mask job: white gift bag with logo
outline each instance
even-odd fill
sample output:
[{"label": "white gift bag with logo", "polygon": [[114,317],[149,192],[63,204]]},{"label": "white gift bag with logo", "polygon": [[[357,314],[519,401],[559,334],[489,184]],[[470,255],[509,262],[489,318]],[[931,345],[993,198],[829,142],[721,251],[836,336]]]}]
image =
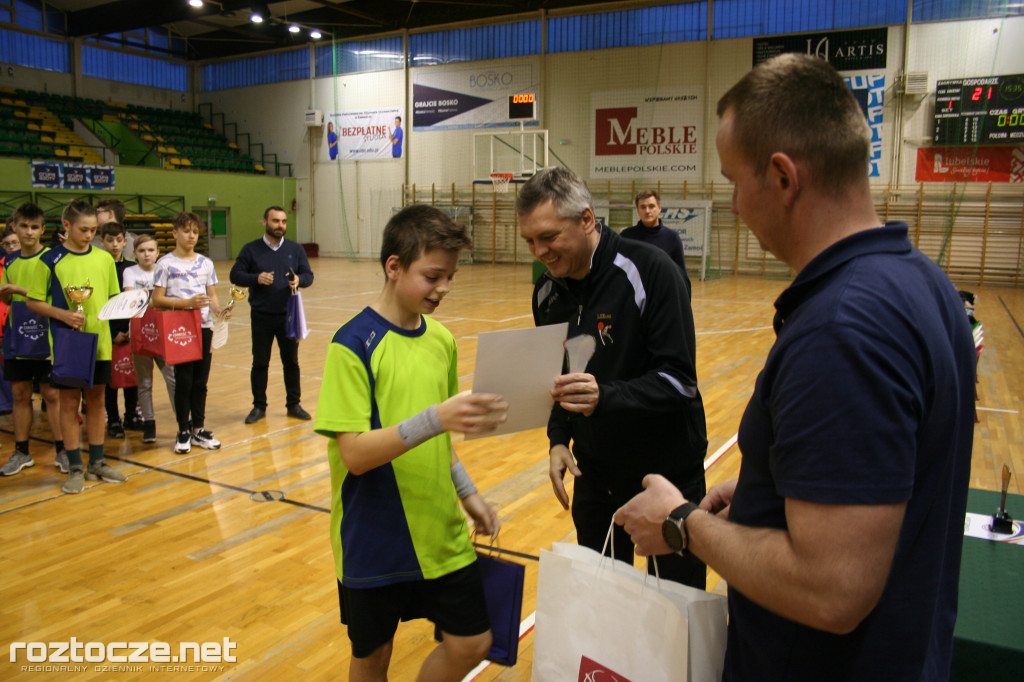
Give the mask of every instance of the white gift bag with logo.
[{"label": "white gift bag with logo", "polygon": [[631,566],[579,545],[555,543],[550,551],[542,551],[538,583],[532,678],[535,682],[562,682],[566,680],[605,679],[626,682],[670,681],[711,682],[721,681],[726,641],[727,604],[724,597],[666,580],[659,580]]}]

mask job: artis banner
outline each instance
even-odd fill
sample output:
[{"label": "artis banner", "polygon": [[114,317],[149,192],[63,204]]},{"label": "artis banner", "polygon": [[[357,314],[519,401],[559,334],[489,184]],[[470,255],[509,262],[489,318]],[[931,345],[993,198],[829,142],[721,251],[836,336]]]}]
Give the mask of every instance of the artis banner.
[{"label": "artis banner", "polygon": [[829,62],[839,71],[884,69],[886,65],[887,41],[887,28],[814,33],[757,38],[753,42],[753,66],[779,54],[792,52],[803,53],[821,58]]},{"label": "artis banner", "polygon": [[57,162],[32,162],[31,166],[32,180],[32,186],[45,188],[68,189],[115,190],[114,167],[86,164],[77,164]]}]

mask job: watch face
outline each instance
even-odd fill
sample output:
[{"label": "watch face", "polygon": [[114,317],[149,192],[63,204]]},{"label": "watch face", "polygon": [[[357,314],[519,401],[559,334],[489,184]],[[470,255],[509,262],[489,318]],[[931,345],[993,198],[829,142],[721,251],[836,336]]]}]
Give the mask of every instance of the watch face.
[{"label": "watch face", "polygon": [[683,537],[680,529],[672,519],[667,519],[663,522],[662,529],[663,537],[666,543],[673,552],[677,553],[683,550]]}]

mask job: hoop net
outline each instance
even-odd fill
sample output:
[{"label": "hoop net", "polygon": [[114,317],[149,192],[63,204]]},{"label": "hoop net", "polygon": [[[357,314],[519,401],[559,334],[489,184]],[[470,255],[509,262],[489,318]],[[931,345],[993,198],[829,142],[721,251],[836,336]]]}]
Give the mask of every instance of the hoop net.
[{"label": "hoop net", "polygon": [[512,173],[490,173],[494,193],[507,193],[509,189],[510,183],[514,176]]}]

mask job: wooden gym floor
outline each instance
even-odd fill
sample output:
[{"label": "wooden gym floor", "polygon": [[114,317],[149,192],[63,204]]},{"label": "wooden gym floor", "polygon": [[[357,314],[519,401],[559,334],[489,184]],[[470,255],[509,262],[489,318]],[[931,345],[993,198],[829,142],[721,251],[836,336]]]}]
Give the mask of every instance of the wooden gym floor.
[{"label": "wooden gym floor", "polygon": [[[251,406],[248,305],[239,304],[227,346],[215,352],[209,390],[207,426],[224,444],[217,452],[195,448],[187,457],[172,454],[174,428],[164,386],[155,386],[159,443],[145,446],[133,431],[126,440],[107,440],[108,459],[130,476],[126,484],[88,483],[83,495],[63,496],[44,418],[37,413],[31,450],[37,466],[0,480],[0,602],[2,642],[170,642],[234,642],[236,661],[215,672],[151,672],[147,662],[140,672],[105,672],[88,663],[32,664],[86,666],[74,680],[174,679],[178,680],[345,679],[350,649],[338,612],[333,563],[327,534],[330,488],[324,441],[308,423],[286,417],[279,359],[272,359],[268,417],[252,426],[242,424]],[[708,486],[737,475],[741,455],[731,441],[772,338],[773,302],[787,282],[723,278],[693,283],[699,381],[706,408],[709,439]],[[1020,413],[1024,384],[1024,290],[962,285],[980,296],[975,312],[985,327],[985,349],[979,361],[978,412],[972,475],[974,487],[995,489],[1002,464],[1024,473],[1024,421]],[[540,430],[455,444],[482,493],[503,519],[500,547],[534,557],[553,542],[575,540],[570,517],[553,498],[547,475],[546,439]],[[531,326],[529,266],[463,265],[437,316],[458,338],[462,387],[471,387],[478,332]],[[316,407],[327,343],[340,323],[373,300],[383,284],[378,263],[321,258],[313,261],[316,284],[303,292],[312,335],[299,346],[305,407],[312,413]],[[390,679],[410,681],[432,645],[432,627],[421,621],[399,627]],[[511,669],[491,666],[477,674],[478,680],[529,680],[533,632],[522,639],[518,666]],[[0,678],[10,680],[66,679],[66,671],[27,671],[24,650],[16,663],[0,661]],[[538,562],[521,558],[527,566],[523,618],[534,611]],[[13,448],[10,417],[0,417],[2,456],[6,460]],[[217,266],[224,301],[229,262]],[[284,501],[266,501],[273,490],[285,493]],[[1013,478],[1011,492],[1022,493],[1020,478]],[[707,587],[722,589],[713,573]]]}]

